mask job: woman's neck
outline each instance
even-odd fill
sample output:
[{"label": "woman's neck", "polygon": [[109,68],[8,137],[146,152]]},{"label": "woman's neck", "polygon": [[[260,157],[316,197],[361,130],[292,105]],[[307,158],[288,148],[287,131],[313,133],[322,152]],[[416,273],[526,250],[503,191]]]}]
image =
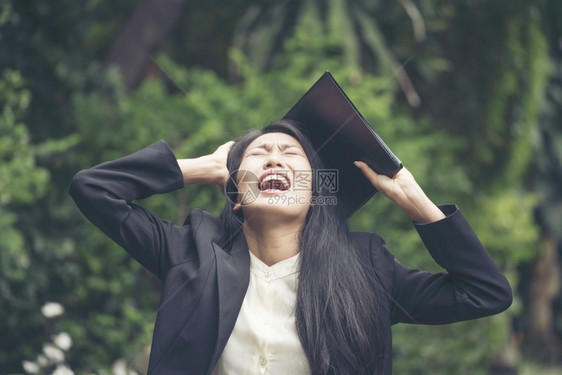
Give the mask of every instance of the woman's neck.
[{"label": "woman's neck", "polygon": [[299,245],[302,224],[293,222],[285,223],[276,223],[269,226],[267,222],[253,223],[245,222],[243,228],[244,234],[250,251],[263,262],[267,265],[270,266],[296,255],[300,250]]}]

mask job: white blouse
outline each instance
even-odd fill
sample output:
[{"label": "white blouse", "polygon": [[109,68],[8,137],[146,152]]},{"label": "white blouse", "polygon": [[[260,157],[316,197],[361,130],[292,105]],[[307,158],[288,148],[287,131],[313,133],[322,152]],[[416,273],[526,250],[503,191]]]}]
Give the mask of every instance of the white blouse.
[{"label": "white blouse", "polygon": [[238,317],[232,333],[218,362],[212,374],[217,375],[260,375],[264,374],[277,375],[301,375],[310,374],[310,368],[296,330],[295,315],[299,254],[275,264],[269,267],[250,252],[250,276],[249,285]]}]

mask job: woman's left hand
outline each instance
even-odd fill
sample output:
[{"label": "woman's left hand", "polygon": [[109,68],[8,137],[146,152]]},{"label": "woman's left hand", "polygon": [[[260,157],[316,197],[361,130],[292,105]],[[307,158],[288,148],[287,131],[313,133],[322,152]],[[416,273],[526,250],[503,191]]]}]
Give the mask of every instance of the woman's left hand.
[{"label": "woman's left hand", "polygon": [[404,167],[392,178],[379,174],[374,171],[364,162],[357,161],[355,164],[376,189],[382,194],[390,199],[394,202],[414,221],[418,223],[430,223],[444,218],[445,216],[437,206],[430,200],[417,183],[411,173]]}]

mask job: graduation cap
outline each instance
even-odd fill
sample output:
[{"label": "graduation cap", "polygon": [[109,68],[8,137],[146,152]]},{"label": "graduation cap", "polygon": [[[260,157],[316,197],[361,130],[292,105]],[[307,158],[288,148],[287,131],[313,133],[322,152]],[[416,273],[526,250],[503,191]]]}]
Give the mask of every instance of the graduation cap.
[{"label": "graduation cap", "polygon": [[334,174],[329,172],[335,172],[336,194],[338,205],[347,219],[351,218],[377,191],[353,163],[355,160],[366,162],[377,173],[392,177],[402,168],[402,164],[362,116],[329,72],[325,72],[322,76],[304,95],[282,119],[294,121],[302,132],[310,139],[315,149],[327,168],[324,183],[332,184],[326,187],[334,187]]}]

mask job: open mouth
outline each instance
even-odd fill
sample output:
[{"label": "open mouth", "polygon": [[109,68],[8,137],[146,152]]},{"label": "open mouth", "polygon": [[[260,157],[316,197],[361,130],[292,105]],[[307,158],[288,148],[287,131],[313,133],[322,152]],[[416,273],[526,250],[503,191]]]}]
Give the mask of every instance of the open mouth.
[{"label": "open mouth", "polygon": [[290,188],[291,184],[286,172],[278,172],[270,171],[272,172],[267,172],[260,178],[259,185],[259,191],[270,191],[274,190],[279,191],[286,191]]}]

